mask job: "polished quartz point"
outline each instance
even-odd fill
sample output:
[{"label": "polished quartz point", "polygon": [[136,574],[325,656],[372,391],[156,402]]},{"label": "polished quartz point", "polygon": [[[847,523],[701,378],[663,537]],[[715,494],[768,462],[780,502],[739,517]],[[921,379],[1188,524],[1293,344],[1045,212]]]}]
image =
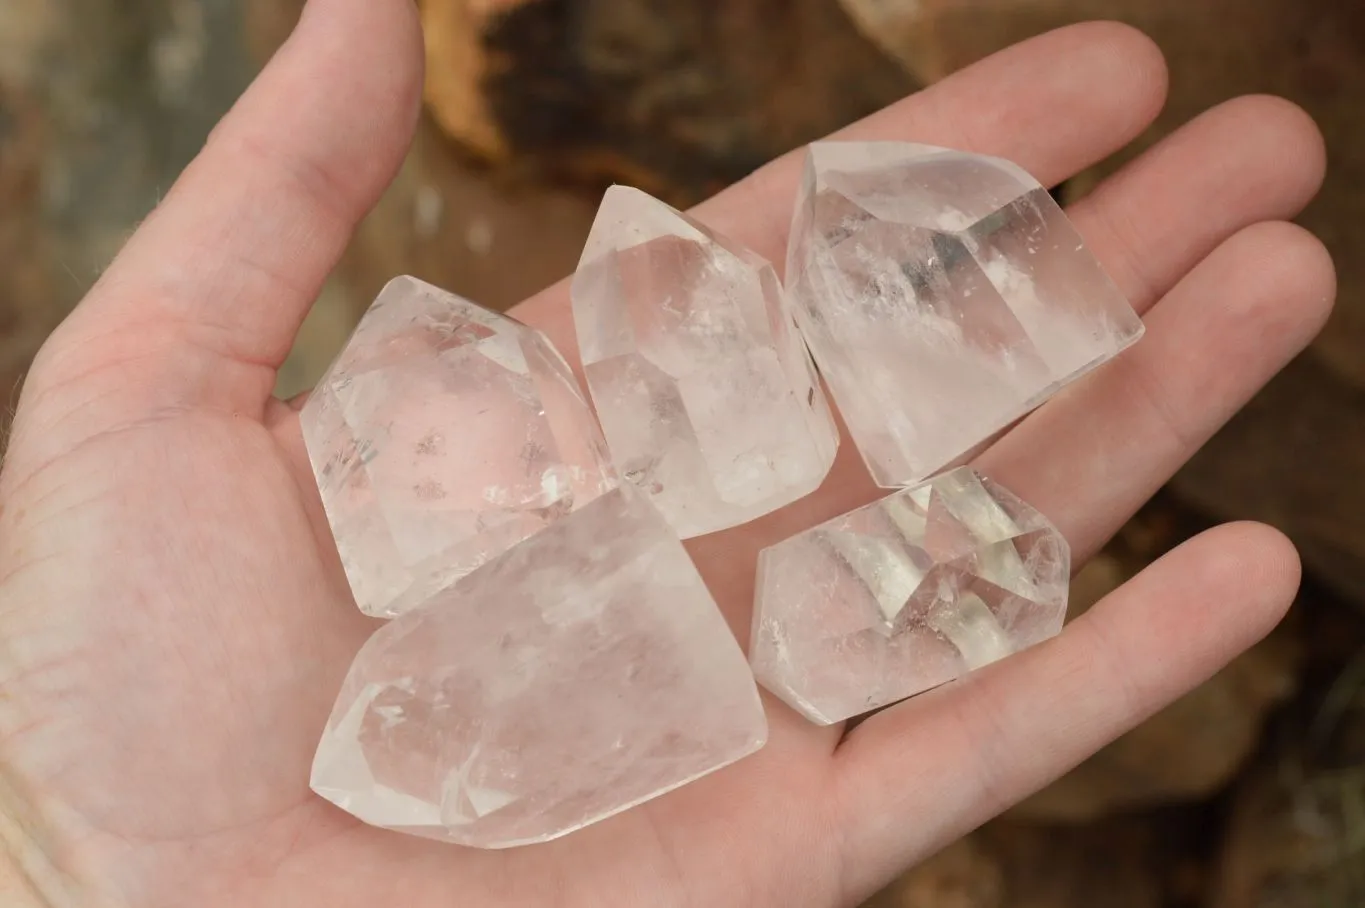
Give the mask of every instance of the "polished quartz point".
[{"label": "polished quartz point", "polygon": [[830,725],[927,690],[1058,634],[1065,618],[1069,578],[1069,548],[1064,538],[1041,514],[995,483],[964,467],[904,490],[763,550],[760,558],[750,659],[756,676],[764,686],[815,723]]},{"label": "polished quartz point", "polygon": [[624,478],[643,488],[681,536],[687,538],[748,522],[807,495],[821,484],[835,457],[838,434],[816,372],[772,266],[756,254],[638,190],[615,186],[606,193],[572,286],[573,311],[585,373],[612,454]]},{"label": "polished quartz point", "polygon": [[549,840],[619,812],[736,761],[763,746],[767,731],[764,710],[743,654],[676,535],[639,491],[625,484],[564,518],[467,577],[423,606],[380,628],[356,657],[316,754],[311,781],[314,791],[367,823],[468,846],[498,848]]},{"label": "polished quartz point", "polygon": [[617,484],[600,431],[578,384],[560,355],[540,332],[413,278],[398,278],[384,289],[300,414],[303,435],[337,548],[357,603],[366,614],[389,618],[423,603],[443,587]]},{"label": "polished quartz point", "polygon": [[1080,376],[1109,359],[1142,336],[1142,323],[1047,191],[1022,169],[1004,160],[919,145],[895,143],[818,143],[810,147],[791,234],[786,280],[803,332],[853,438],[878,485],[890,488],[911,484],[950,464]]}]

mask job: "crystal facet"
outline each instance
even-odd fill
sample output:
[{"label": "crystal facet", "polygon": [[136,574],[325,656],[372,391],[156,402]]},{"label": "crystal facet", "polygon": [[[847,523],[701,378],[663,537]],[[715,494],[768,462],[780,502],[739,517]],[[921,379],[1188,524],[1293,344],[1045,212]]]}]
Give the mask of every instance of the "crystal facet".
[{"label": "crystal facet", "polygon": [[573,309],[586,376],[609,446],[623,476],[645,490],[684,539],[747,522],[815,491],[829,470],[838,444],[838,434],[816,372],[772,266],[760,257],[638,190],[615,186],[606,193],[573,284]]},{"label": "crystal facet", "polygon": [[1064,538],[1041,514],[995,483],[963,467],[827,522],[761,552],[750,658],[757,678],[764,686],[814,722],[825,724],[841,721],[937,686],[1059,633],[1065,617],[1069,577],[1069,548]]},{"label": "crystal facet", "polygon": [[913,144],[891,143],[819,143],[811,146],[793,225],[787,265],[787,284],[806,338],[854,440],[879,486],[892,488],[910,484],[951,463],[1076,378],[1110,358],[1142,336],[1142,323],[1048,192],[1021,168],[1003,160]]},{"label": "crystal facet", "polygon": [[345,682],[313,763],[312,786],[317,793],[370,824],[476,847],[500,848],[552,839],[668,791],[754,752],[767,739],[765,714],[744,656],[680,542],[643,494],[624,485],[561,520],[471,574],[421,608],[382,627],[360,651]]},{"label": "crystal facet", "polygon": [[572,372],[547,339],[533,329],[412,278],[399,278],[386,286],[300,415],[304,438],[333,535],[358,605],[367,614],[390,618],[424,602],[443,587],[617,484],[601,434]]}]

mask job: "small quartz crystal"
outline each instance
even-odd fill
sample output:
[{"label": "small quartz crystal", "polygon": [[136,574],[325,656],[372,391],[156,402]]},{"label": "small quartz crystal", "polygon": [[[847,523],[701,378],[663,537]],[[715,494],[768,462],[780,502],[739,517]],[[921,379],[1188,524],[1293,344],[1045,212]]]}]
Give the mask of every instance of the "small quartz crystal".
[{"label": "small quartz crystal", "polygon": [[926,690],[1058,634],[1065,618],[1069,578],[1069,548],[1064,538],[1041,514],[995,483],[963,467],[825,523],[761,552],[750,658],[756,676],[763,685],[815,723],[828,724],[848,719]]},{"label": "small quartz crystal", "polygon": [[644,489],[684,539],[745,523],[801,498],[817,488],[830,468],[838,445],[838,433],[809,354],[773,268],[759,256],[640,191],[617,186],[607,192],[572,285],[573,309],[586,376],[610,449],[623,477]]},{"label": "small quartz crystal", "polygon": [[1142,323],[1048,192],[1024,170],[1004,160],[914,144],[888,143],[819,143],[811,146],[792,229],[786,279],[803,331],[853,438],[878,485],[892,489],[915,482],[950,464],[1080,376],[1114,356],[1142,335]]},{"label": "small quartz crystal", "polygon": [[553,839],[683,785],[757,750],[767,738],[765,713],[743,654],[679,540],[642,493],[625,484],[567,516],[474,572],[423,606],[380,628],[356,657],[316,754],[311,783],[317,793],[369,824],[480,848],[501,848]]},{"label": "small quartz crystal", "polygon": [[366,614],[389,618],[416,606],[484,562],[617,485],[603,439],[584,396],[564,360],[540,332],[413,278],[397,278],[382,292],[300,414],[304,440],[341,559],[357,603]]}]

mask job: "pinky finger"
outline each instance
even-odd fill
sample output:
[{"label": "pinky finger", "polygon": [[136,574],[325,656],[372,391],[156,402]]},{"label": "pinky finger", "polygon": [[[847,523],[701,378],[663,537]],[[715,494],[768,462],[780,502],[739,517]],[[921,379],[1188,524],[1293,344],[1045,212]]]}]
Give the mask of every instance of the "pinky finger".
[{"label": "pinky finger", "polygon": [[1296,594],[1300,577],[1298,557],[1289,540],[1266,526],[1243,523],[1216,528],[1177,548],[1067,627],[1059,638],[874,716],[856,728],[836,751],[837,808],[842,828],[844,872],[850,904],[876,890],[903,869],[1049,783],[1104,746],[1208,678],[1277,625]]}]

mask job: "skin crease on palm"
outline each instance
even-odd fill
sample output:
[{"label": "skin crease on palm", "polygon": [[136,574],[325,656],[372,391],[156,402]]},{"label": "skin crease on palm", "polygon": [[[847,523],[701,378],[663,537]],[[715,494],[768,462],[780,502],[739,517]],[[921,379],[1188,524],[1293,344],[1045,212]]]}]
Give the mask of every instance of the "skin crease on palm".
[{"label": "skin crease on palm", "polygon": [[[310,757],[348,663],[375,625],[351,604],[302,451],[295,406],[271,399],[276,367],[354,227],[399,167],[419,109],[422,43],[411,0],[311,0],[298,32],[212,137],[204,152],[38,356],[23,391],[0,484],[0,831],[13,872],[32,882],[34,906],[571,906],[853,906],[907,867],[1030,794],[1210,675],[1273,628],[1293,600],[1300,576],[1294,548],[1273,529],[1244,523],[1216,528],[1161,559],[1045,645],[876,715],[850,732],[813,727],[770,698],[771,741],[761,753],[663,798],[551,844],[501,852],[464,850],[364,827],[308,792]],[[1333,267],[1318,241],[1288,223],[1319,187],[1325,160],[1320,137],[1306,116],[1286,102],[1260,97],[1234,100],[1190,123],[1104,184],[1071,212],[1082,232],[1149,325],[1143,343],[1045,405],[978,457],[982,468],[1053,518],[1084,562],[1210,435],[1320,330],[1334,297]],[[907,139],[1004,155],[1054,184],[1133,141],[1163,105],[1163,60],[1148,39],[1119,24],[1084,24],[1027,41],[849,128],[846,137]],[[693,542],[691,550],[737,633],[745,635],[756,550],[874,495],[847,441],[833,475],[817,494],[755,524]],[[788,155],[697,209],[702,219],[780,262],[800,161]],[[516,310],[572,353],[565,285],[560,284]]]}]

